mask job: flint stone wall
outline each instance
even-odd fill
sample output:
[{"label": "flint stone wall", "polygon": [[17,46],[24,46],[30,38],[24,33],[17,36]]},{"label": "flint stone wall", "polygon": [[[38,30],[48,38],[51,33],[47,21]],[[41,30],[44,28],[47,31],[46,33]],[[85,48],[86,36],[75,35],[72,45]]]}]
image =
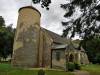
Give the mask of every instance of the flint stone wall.
[{"label": "flint stone wall", "polygon": [[14,41],[13,53],[12,64],[13,66],[17,66],[22,67],[20,66],[25,67],[38,67],[38,52],[39,48],[38,50],[39,46],[38,48],[39,40],[40,24],[40,14],[35,10],[32,9],[34,8],[26,8],[28,7],[24,8],[19,11],[19,15],[18,19],[17,28]]}]

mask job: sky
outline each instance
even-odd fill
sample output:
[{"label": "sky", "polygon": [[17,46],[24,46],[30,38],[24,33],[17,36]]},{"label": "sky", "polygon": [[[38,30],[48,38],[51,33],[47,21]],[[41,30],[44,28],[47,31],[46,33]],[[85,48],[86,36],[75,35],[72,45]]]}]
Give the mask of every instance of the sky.
[{"label": "sky", "polygon": [[[60,4],[65,4],[65,3],[70,1],[68,0],[52,0],[52,2],[49,7],[50,8],[49,11],[44,8],[41,8],[41,6],[36,4],[32,4],[32,6],[39,10],[42,16],[41,17],[41,27],[43,27],[49,30],[61,35],[63,31],[64,28],[61,23],[62,21],[66,21],[69,19],[65,19],[63,16],[65,12],[61,7],[60,9]],[[6,25],[14,24],[13,25],[14,29],[17,25],[18,12],[19,8],[26,6],[30,6],[32,1],[33,0],[0,0],[0,16],[3,16],[5,20]],[[80,15],[76,12],[75,14],[76,14]]]}]

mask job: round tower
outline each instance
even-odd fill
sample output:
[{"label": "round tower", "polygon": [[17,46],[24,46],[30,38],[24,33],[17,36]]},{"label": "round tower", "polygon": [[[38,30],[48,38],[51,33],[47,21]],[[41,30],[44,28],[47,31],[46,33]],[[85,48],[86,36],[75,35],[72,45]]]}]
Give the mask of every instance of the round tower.
[{"label": "round tower", "polygon": [[38,67],[38,52],[39,48],[38,50],[39,46],[38,48],[39,42],[40,26],[40,19],[41,15],[39,11],[33,7],[31,6],[26,6],[28,7],[23,7],[19,9],[19,13],[17,26],[14,42],[13,53],[12,64],[13,66],[17,66],[22,67],[20,66],[25,67]]}]

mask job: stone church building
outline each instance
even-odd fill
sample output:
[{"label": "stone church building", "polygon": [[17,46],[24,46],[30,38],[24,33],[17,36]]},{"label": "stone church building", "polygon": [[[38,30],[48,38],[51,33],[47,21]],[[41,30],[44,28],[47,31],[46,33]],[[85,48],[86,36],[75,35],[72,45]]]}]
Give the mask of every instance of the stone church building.
[{"label": "stone church building", "polygon": [[22,67],[34,67],[32,68],[41,67],[49,68],[60,69],[65,69],[66,67],[66,63],[69,62],[76,62],[80,64],[89,64],[87,56],[84,50],[78,50],[71,44],[69,40],[66,39],[55,33],[41,27],[40,24],[41,15],[39,11],[33,7],[31,6],[27,6],[19,9],[19,13],[17,27],[15,36],[14,41],[13,51],[12,64],[13,66]]}]

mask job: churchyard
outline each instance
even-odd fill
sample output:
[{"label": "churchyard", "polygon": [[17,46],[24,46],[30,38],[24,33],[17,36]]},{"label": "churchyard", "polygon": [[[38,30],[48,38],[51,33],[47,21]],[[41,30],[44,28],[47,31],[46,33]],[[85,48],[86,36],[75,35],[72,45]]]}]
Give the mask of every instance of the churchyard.
[{"label": "churchyard", "polygon": [[[79,74],[83,72],[87,72],[88,74],[87,75],[89,74],[89,75],[100,75],[100,65],[93,65],[93,64],[90,64],[90,65],[83,65],[83,66],[81,66],[81,70],[80,71],[75,71],[75,72],[65,72],[65,71],[61,71],[62,70],[44,69],[45,72],[45,75],[84,75],[84,74]],[[10,63],[2,63],[0,64],[0,75],[38,75],[38,72],[39,72],[40,68],[31,68],[31,69],[26,69],[24,68],[24,69],[23,68],[15,68],[11,66],[11,64]],[[78,72],[81,72],[78,74]],[[86,74],[85,75],[86,75]]]},{"label": "churchyard", "polygon": [[[4,63],[0,64],[0,75],[38,75],[38,73],[39,69],[34,68],[32,69],[28,69],[30,70],[26,69],[18,68],[14,68],[9,64],[2,64]],[[52,70],[45,70],[46,75],[75,75],[69,72],[60,71]]]},{"label": "churchyard", "polygon": [[88,71],[90,74],[91,75],[100,75],[100,65],[96,64],[98,65],[89,64],[91,65],[86,65],[82,66],[82,70]]},{"label": "churchyard", "polygon": [[[6,2],[5,0],[1,1],[0,1],[2,9],[0,12],[0,75],[100,75],[100,0],[69,0],[69,2],[64,3],[58,1],[60,1],[60,0],[31,0],[30,4],[27,7],[27,5],[19,7],[16,6],[23,5],[23,4],[19,2],[19,4],[10,0],[8,0],[12,2]],[[9,6],[9,3],[15,3],[14,6],[18,8],[14,9],[8,6],[6,7],[7,3]],[[51,2],[51,1],[57,1],[58,3],[57,6],[55,2],[54,3],[54,6],[51,12],[51,8],[53,7],[49,7],[53,2]],[[63,13],[63,18],[62,19],[59,15],[64,12],[65,11],[66,11],[65,16]],[[38,4],[43,8],[38,10],[38,6],[33,5],[35,4]],[[62,9],[56,8],[55,7],[56,5],[57,7],[59,3],[60,3],[60,8]],[[15,11],[14,15],[12,14],[13,12],[9,13],[10,10]],[[60,33],[62,34],[58,34],[59,30],[61,30]],[[42,25],[45,25],[47,27],[42,27]],[[26,3],[27,4],[29,0],[26,0]],[[46,11],[42,10],[42,9],[45,9],[46,7]],[[3,13],[1,12],[5,12],[5,9],[7,13]],[[6,21],[10,22],[8,25]],[[17,24],[16,23],[16,27],[15,25],[15,20]],[[21,0],[21,1],[25,1],[25,0]],[[6,15],[6,17],[4,16],[2,15]],[[11,10],[7,9],[10,8]],[[13,26],[15,26],[15,27],[14,29]],[[13,18],[15,17],[16,19]],[[47,29],[50,28],[52,29]],[[42,23],[43,20],[43,24]]]}]

